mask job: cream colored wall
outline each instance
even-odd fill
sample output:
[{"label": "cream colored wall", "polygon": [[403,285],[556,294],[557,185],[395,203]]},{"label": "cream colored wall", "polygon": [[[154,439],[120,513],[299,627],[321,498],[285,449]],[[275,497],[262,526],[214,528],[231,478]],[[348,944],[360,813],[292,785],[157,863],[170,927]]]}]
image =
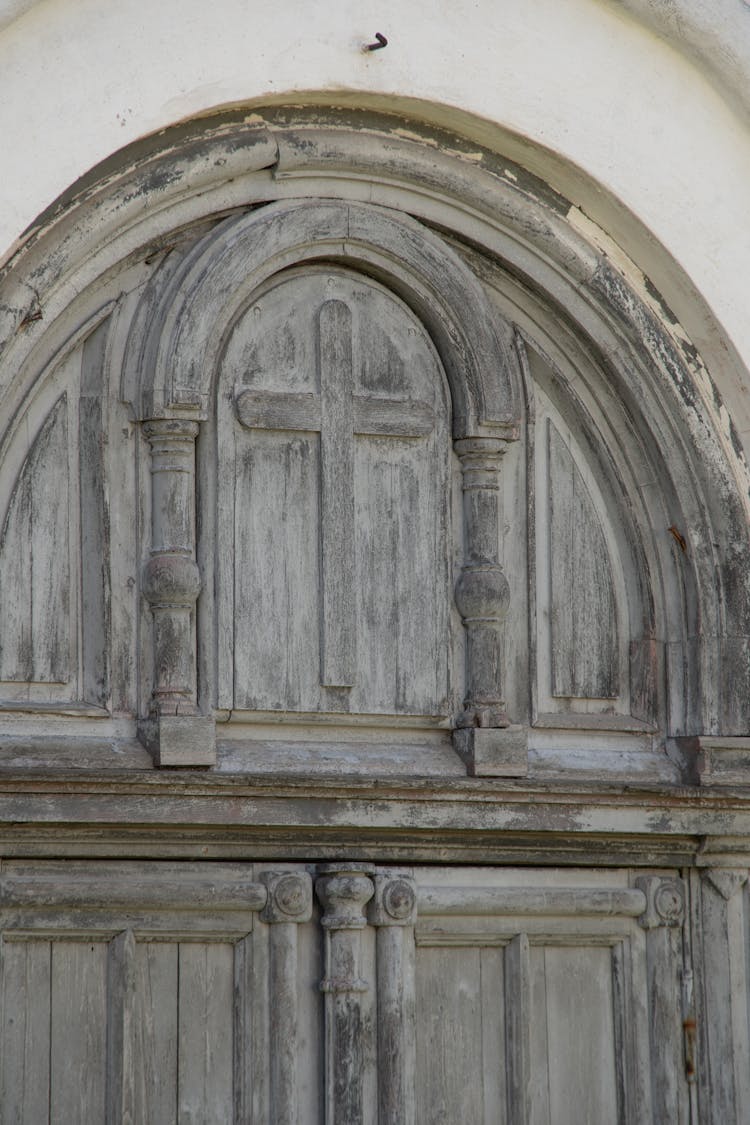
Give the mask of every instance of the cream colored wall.
[{"label": "cream colored wall", "polygon": [[[750,369],[750,318],[747,314],[750,271],[750,135],[746,88],[750,73],[750,7],[742,0],[715,0],[710,32],[693,0],[676,0],[669,11],[683,18],[666,20],[656,0],[455,0],[438,6],[429,0],[381,0],[376,9],[360,0],[332,0],[316,5],[296,0],[261,3],[256,0],[121,0],[117,4],[93,0],[0,1],[0,130],[3,170],[0,179],[0,261],[9,255],[27,225],[84,172],[128,143],[179,120],[226,105],[309,99],[395,107],[442,123],[515,156],[564,191],[581,210],[573,216],[597,240],[597,223],[609,233],[599,238],[614,258],[623,250],[661,289],[708,358],[740,432],[750,441],[750,415],[741,364],[721,362],[722,348],[735,346]],[[386,49],[368,55],[360,49],[379,30],[391,40]]]}]

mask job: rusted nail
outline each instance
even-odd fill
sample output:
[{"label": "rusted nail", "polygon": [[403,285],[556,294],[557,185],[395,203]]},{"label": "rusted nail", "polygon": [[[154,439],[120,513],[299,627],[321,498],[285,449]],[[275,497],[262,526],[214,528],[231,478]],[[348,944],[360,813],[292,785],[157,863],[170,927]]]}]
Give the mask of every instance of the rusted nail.
[{"label": "rusted nail", "polygon": [[672,524],[668,529],[680,547],[683,553],[687,553],[687,543],[684,537],[676,527]]},{"label": "rusted nail", "polygon": [[18,331],[25,328],[32,323],[41,320],[43,316],[41,308],[37,307],[25,315],[18,327]]},{"label": "rusted nail", "polygon": [[374,34],[376,42],[365,45],[364,50],[370,52],[379,50],[386,47],[388,43],[387,37],[378,32]]}]

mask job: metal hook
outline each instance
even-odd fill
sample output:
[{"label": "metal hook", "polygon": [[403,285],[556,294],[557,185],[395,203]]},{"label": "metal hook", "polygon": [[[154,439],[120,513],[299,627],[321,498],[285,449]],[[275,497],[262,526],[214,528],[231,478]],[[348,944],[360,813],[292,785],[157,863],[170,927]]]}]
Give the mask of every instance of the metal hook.
[{"label": "metal hook", "polygon": [[377,31],[375,34],[375,38],[377,42],[365,45],[364,50],[370,52],[380,50],[388,45],[388,41],[386,37]]}]

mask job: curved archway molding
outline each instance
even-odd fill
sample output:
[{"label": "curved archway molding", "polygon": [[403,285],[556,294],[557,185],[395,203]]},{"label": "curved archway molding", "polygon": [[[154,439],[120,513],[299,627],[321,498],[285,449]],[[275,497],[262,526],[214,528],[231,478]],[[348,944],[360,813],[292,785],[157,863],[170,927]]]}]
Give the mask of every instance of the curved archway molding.
[{"label": "curved archway molding", "polygon": [[[0,355],[8,440],[37,383],[72,343],[70,324],[93,323],[105,307],[120,321],[108,354],[122,356],[132,324],[147,325],[140,350],[129,352],[121,392],[139,418],[170,417],[187,425],[203,417],[220,340],[251,293],[269,274],[306,258],[337,256],[390,283],[425,322],[443,359],[454,398],[456,437],[479,431],[510,436],[520,413],[520,394],[514,386],[515,352],[500,315],[493,316],[473,269],[505,291],[528,294],[525,329],[533,333],[535,308],[552,334],[556,323],[585,343],[599,373],[593,393],[605,410],[607,394],[615,398],[631,432],[628,473],[654,595],[662,608],[653,626],[664,644],[678,644],[692,670],[674,733],[739,735],[747,731],[750,690],[750,579],[746,566],[750,491],[743,451],[702,357],[661,296],[622,253],[606,253],[607,240],[572,204],[516,163],[450,135],[387,115],[330,110],[278,108],[221,115],[177,127],[107,162],[48,214],[3,272],[0,302]],[[218,327],[207,353],[192,307],[213,286],[209,312]],[[336,251],[345,222],[357,254]],[[320,230],[320,239],[309,242],[310,222]],[[575,372],[565,393],[577,396]],[[670,526],[685,542],[676,548]],[[419,251],[410,234],[419,230]]]},{"label": "curved archway molding", "polygon": [[502,337],[500,324],[476,278],[444,242],[407,217],[367,205],[325,200],[317,202],[292,200],[226,221],[220,233],[211,232],[187,257],[183,266],[171,277],[157,309],[149,299],[149,341],[125,367],[126,380],[133,384],[131,401],[142,419],[166,413],[194,412],[204,418],[211,396],[213,374],[229,328],[254,292],[273,276],[296,264],[321,262],[338,263],[380,279],[401,296],[428,327],[441,355],[452,390],[454,436],[458,438],[488,432],[512,438],[519,422],[517,361],[508,329]]}]

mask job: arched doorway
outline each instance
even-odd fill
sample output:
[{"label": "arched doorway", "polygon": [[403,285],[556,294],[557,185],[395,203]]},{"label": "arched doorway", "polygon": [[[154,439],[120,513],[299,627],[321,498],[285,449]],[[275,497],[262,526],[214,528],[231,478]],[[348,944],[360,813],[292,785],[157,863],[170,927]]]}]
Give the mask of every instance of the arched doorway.
[{"label": "arched doorway", "polygon": [[[463,159],[459,138],[401,136],[402,121],[337,113],[275,111],[196,124],[94,183],[27,245],[5,281],[14,332],[6,352],[8,425],[0,447],[3,737],[23,822],[5,873],[6,1102],[19,1121],[39,1120],[36,1095],[89,1119],[218,1120],[359,1122],[689,1120],[692,1090],[682,1023],[693,1018],[692,947],[683,927],[701,911],[728,936],[733,883],[688,876],[706,837],[738,834],[692,786],[707,753],[717,773],[748,725],[747,524],[730,442],[713,424],[702,360],[652,292],[645,294],[567,222],[566,203],[492,152]],[[72,1050],[87,1078],[85,1115],[64,1054]],[[724,957],[719,940],[695,969]]]}]

